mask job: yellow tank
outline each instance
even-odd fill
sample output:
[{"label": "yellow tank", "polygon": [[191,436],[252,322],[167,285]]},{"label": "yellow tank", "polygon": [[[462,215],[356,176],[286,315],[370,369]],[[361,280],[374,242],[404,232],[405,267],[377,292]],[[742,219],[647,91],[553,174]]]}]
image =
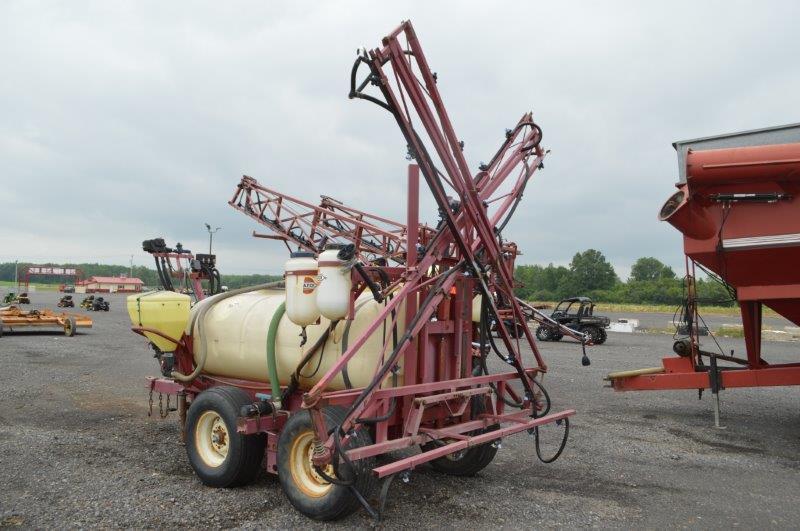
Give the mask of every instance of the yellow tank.
[{"label": "yellow tank", "polygon": [[[284,290],[261,290],[231,296],[218,301],[215,295],[196,304],[189,311],[189,297],[171,292],[159,292],[128,297],[128,308],[132,323],[136,326],[152,327],[176,338],[190,333],[190,318],[208,304],[214,305],[206,313],[203,327],[194,326],[193,343],[195,361],[199,359],[200,348],[204,341],[207,348],[206,360],[202,373],[209,375],[244,379],[268,383],[267,340],[269,326],[274,314],[286,299]],[[352,321],[341,320],[329,335],[324,345],[301,372],[300,388],[307,389],[314,385],[336,362],[346,350],[375,319],[384,306],[367,293],[356,301],[356,315]],[[286,385],[299,362],[330,326],[330,321],[322,317],[319,323],[306,326],[307,342],[301,347],[301,327],[295,324],[284,314],[279,322],[275,342],[277,374],[281,385]],[[369,337],[369,339],[347,366],[347,376],[352,387],[362,387],[370,382],[379,363],[385,337],[390,341],[386,356],[391,353],[391,317]],[[174,351],[174,344],[154,334],[145,334],[163,351]],[[347,389],[344,377],[340,373],[327,389],[333,390]],[[403,305],[398,309],[398,338],[402,335],[405,326]],[[397,384],[402,384],[402,362]]]},{"label": "yellow tank", "polygon": [[[207,355],[203,372],[207,374],[265,382],[269,382],[266,351],[268,328],[274,314],[285,300],[284,291],[262,290],[233,296],[214,304],[206,315],[202,333],[195,324],[194,347],[197,361],[200,342],[206,341]],[[384,306],[373,299],[371,294],[365,294],[356,301],[357,314],[352,321],[340,320],[323,346],[301,372],[300,388],[307,389],[314,385],[341,356],[377,316]],[[319,324],[306,326],[307,342],[301,347],[301,328],[284,315],[279,324],[276,339],[276,364],[280,384],[286,385],[299,362],[330,325],[330,321],[321,316]],[[368,339],[357,355],[348,363],[347,374],[351,387],[362,387],[370,382],[378,365],[385,335],[391,342],[391,320],[387,319]],[[341,373],[331,383],[328,390],[338,390],[348,388]],[[196,305],[192,311],[197,312],[203,305],[213,303],[215,299],[209,298]],[[402,316],[398,321],[398,338],[404,332],[404,320]],[[402,368],[398,375],[398,384],[402,384]],[[391,343],[385,355],[391,354]],[[404,311],[397,311],[401,317]]]},{"label": "yellow tank", "polygon": [[[167,335],[179,340],[189,318],[191,301],[190,296],[169,291],[159,291],[140,294],[130,295],[127,299],[127,307],[130,318],[133,325],[157,329]],[[163,352],[171,352],[175,350],[176,344],[158,335],[146,332],[145,336]]]}]

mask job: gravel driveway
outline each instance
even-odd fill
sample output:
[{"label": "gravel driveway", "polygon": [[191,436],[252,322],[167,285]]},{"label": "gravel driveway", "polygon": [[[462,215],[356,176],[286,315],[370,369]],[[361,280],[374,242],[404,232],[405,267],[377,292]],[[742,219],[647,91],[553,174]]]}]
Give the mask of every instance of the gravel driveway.
[{"label": "gravel driveway", "polygon": [[[725,430],[714,430],[709,397],[698,401],[696,392],[616,393],[603,387],[602,376],[611,371],[658,365],[661,357],[670,355],[670,339],[661,335],[611,334],[607,343],[591,350],[593,365],[581,368],[579,348],[566,342],[541,346],[551,369],[545,380],[556,408],[577,408],[566,452],[552,465],[538,463],[530,436],[520,434],[505,440],[495,461],[475,478],[456,478],[440,475],[425,467],[415,471],[407,484],[394,482],[386,509],[386,528],[465,527],[469,528],[598,527],[796,528],[799,521],[800,388],[729,390],[722,394]],[[362,511],[339,523],[324,525],[309,520],[293,510],[281,492],[276,478],[265,474],[245,489],[219,490],[203,487],[193,474],[180,441],[177,418],[148,418],[144,377],[158,372],[143,339],[130,332],[123,297],[112,295],[110,313],[91,313],[96,325],[71,339],[57,333],[17,333],[0,338],[0,466],[6,481],[0,492],[0,526],[47,527],[246,527],[273,528],[372,527],[372,521]],[[765,342],[767,360],[797,362],[797,344]],[[34,306],[54,305],[58,295],[51,293],[32,293]],[[724,348],[743,351],[742,341],[722,339]]]}]

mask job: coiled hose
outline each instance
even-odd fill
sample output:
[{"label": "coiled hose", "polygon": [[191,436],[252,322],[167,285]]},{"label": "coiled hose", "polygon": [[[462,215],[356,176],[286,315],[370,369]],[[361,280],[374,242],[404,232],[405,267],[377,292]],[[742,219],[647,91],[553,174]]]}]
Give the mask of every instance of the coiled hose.
[{"label": "coiled hose", "polygon": [[[209,310],[216,304],[233,296],[260,290],[280,288],[285,286],[284,280],[233,290],[217,295],[203,303],[201,308],[191,316],[189,328],[191,338],[202,335],[205,317]],[[207,358],[207,346],[205,341],[201,341],[199,347],[199,353],[195,368],[191,373],[187,375],[177,371],[171,372],[171,377],[176,380],[185,383],[191,383],[202,372]],[[197,334],[195,334],[195,325],[197,328]]]}]

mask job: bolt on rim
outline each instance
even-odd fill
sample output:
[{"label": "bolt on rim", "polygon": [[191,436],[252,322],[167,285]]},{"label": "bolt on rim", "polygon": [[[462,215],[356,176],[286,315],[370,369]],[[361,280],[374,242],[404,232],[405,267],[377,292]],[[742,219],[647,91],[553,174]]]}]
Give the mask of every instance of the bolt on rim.
[{"label": "bolt on rim", "polygon": [[[291,474],[294,482],[303,493],[311,497],[317,498],[326,495],[331,489],[333,485],[324,479],[315,468],[312,460],[314,448],[314,433],[311,429],[299,434],[292,443],[289,457]],[[333,465],[328,463],[323,472],[330,477],[334,477]]]},{"label": "bolt on rim", "polygon": [[206,464],[211,467],[218,467],[224,462],[228,454],[230,443],[230,437],[228,429],[224,421],[219,414],[214,411],[206,411],[199,417],[195,430],[195,444],[198,454],[204,462]]}]

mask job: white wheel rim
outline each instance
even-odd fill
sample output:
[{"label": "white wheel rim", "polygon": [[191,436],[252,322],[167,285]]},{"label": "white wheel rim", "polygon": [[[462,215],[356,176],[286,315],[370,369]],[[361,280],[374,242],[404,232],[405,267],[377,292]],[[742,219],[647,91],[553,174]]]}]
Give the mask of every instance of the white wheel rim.
[{"label": "white wheel rim", "polygon": [[[294,482],[303,493],[310,497],[317,498],[324,496],[331,490],[332,486],[315,469],[312,461],[313,453],[314,432],[309,430],[299,434],[292,443],[289,456],[289,466]],[[325,469],[325,473],[330,477],[334,477],[333,465],[329,464]]]},{"label": "white wheel rim", "polygon": [[194,441],[197,452],[200,457],[206,465],[216,468],[224,462],[228,454],[230,443],[230,437],[228,429],[224,421],[218,413],[214,411],[205,411],[200,417],[196,425]]}]

